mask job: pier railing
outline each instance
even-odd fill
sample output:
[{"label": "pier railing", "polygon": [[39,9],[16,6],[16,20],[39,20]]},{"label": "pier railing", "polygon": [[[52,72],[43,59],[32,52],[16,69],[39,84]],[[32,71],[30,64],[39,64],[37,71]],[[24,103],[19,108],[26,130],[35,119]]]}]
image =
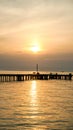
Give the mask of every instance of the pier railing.
[{"label": "pier railing", "polygon": [[71,80],[73,75],[71,73],[67,74],[56,74],[58,73],[54,74],[53,73],[47,74],[33,73],[31,74],[0,74],[0,82],[5,82],[16,81],[20,81],[33,80],[50,80],[54,79],[59,80]]}]

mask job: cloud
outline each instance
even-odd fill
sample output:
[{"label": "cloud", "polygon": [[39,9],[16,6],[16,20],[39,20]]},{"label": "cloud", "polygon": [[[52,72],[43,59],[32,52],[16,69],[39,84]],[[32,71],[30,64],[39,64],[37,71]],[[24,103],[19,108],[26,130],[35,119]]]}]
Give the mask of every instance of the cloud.
[{"label": "cloud", "polygon": [[[24,53],[22,53],[18,52],[15,56],[15,54],[11,54],[3,53],[5,54],[0,54],[0,69],[5,70],[5,69],[10,70],[35,70],[36,63],[40,64],[39,65],[39,69],[42,70],[47,71],[51,70],[56,71],[63,71],[61,70],[68,71],[72,71],[73,67],[73,60],[72,56],[73,58],[73,53],[69,54],[52,55],[39,55],[39,57],[35,57],[34,55],[27,54],[27,52],[24,56]],[[28,58],[29,57],[31,58]]]},{"label": "cloud", "polygon": [[[39,26],[41,26],[45,28],[45,26],[48,26],[48,28],[53,25],[53,26],[57,26],[57,28],[62,25],[65,21],[65,24],[70,18],[71,20],[73,11],[71,3],[64,0],[65,1],[54,0],[56,1],[52,0],[53,1],[48,0],[45,2],[44,0],[40,0],[35,2],[34,0],[27,0],[27,3],[26,0],[3,0],[0,5],[0,13],[1,11],[0,16],[1,20],[0,21],[1,28],[1,32],[9,32],[7,33],[18,31],[25,30],[25,28],[29,29],[31,28],[38,27],[39,30]],[[73,23],[73,19],[70,21],[72,21],[71,24]]]}]

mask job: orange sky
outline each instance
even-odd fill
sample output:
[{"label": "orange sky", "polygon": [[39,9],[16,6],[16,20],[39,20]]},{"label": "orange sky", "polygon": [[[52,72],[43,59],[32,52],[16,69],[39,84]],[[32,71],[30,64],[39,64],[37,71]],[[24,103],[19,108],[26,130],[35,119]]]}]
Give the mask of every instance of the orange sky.
[{"label": "orange sky", "polygon": [[7,55],[9,58],[9,55],[15,55],[16,58],[19,55],[26,55],[27,59],[28,57],[28,55],[34,55],[32,51],[30,51],[33,46],[35,46],[35,44],[37,44],[36,46],[39,46],[40,50],[38,54],[36,55],[41,55],[41,60],[44,54],[44,56],[46,60],[46,55],[50,56],[50,57],[55,55],[59,59],[58,55],[67,54],[69,55],[73,53],[73,4],[72,0],[36,0],[38,1],[30,0],[16,0],[18,1],[10,0],[4,0],[0,2],[0,54]]}]

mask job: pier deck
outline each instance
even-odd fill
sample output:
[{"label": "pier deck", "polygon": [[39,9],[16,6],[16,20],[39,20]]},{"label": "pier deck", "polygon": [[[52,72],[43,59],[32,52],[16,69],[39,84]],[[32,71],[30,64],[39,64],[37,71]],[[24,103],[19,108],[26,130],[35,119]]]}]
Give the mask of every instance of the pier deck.
[{"label": "pier deck", "polygon": [[58,73],[54,74],[53,73],[47,74],[42,74],[38,73],[36,74],[32,73],[34,74],[0,74],[0,82],[5,82],[16,81],[20,81],[33,80],[50,80],[54,79],[59,80],[71,80],[73,75],[71,73],[67,74],[56,74]]}]

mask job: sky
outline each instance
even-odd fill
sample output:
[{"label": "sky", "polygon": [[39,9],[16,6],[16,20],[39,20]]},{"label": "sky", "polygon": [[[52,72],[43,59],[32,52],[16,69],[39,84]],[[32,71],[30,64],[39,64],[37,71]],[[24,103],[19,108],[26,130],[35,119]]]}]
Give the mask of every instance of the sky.
[{"label": "sky", "polygon": [[[0,0],[0,70],[35,70],[35,67],[38,62],[39,65],[39,70],[46,71],[73,71],[73,0]],[[40,48],[38,52],[35,53],[30,49],[36,45]]]}]

